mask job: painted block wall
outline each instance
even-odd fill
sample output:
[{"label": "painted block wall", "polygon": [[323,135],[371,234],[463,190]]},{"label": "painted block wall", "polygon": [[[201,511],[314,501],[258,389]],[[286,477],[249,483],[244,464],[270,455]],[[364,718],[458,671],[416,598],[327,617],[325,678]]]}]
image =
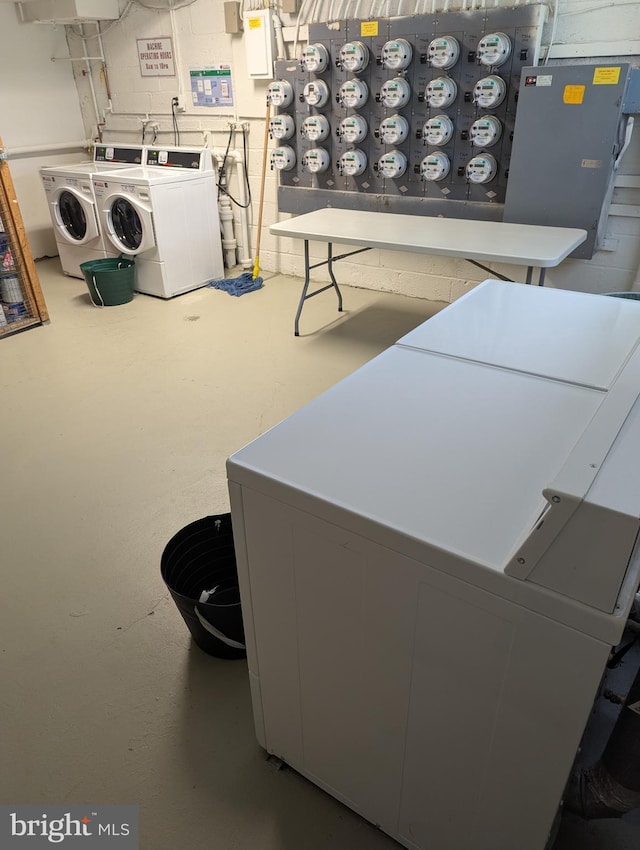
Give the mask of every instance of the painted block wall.
[{"label": "painted block wall", "polygon": [[64,26],[21,24],[15,4],[0,3],[0,135],[10,156],[10,169],[34,256],[55,256],[57,251],[48,209],[37,169],[42,165],[76,161],[83,158],[80,152],[47,155],[43,153],[14,158],[11,151],[29,147],[84,140],[85,132],[74,75],[69,61],[51,61],[53,57],[69,57]]},{"label": "painted block wall", "polygon": [[[229,122],[249,127],[249,168],[256,220],[267,83],[247,78],[243,36],[224,33],[223,0],[199,0],[172,11],[123,2],[121,7],[129,9],[119,23],[101,23],[111,99],[109,104],[103,75],[95,68],[94,79],[99,109],[96,116],[86,79],[79,63],[73,63],[86,133],[94,136],[97,123],[102,121],[105,140],[140,140],[143,118],[159,125],[158,141],[173,144],[170,98],[180,96],[187,108],[178,118],[182,143],[199,144],[206,142],[219,151],[227,144]],[[571,61],[631,61],[640,64],[640,31],[640,1],[616,0],[601,4],[585,0],[560,0],[550,63]],[[453,300],[487,275],[462,261],[374,250],[340,266],[340,280],[348,284],[446,301]],[[600,251],[589,261],[568,261],[547,275],[548,284],[561,288],[598,292],[629,290],[633,285],[640,262],[640,217],[614,216],[609,218],[608,245],[614,250]],[[269,236],[268,225],[289,215],[277,213],[276,175],[268,169],[260,260],[262,270],[300,275],[302,268],[302,245],[298,242]],[[231,63],[236,100],[232,110],[193,108],[189,100],[189,69],[219,63]],[[177,77],[141,77],[135,39],[172,35],[178,66]],[[387,4],[361,0],[359,17],[366,17],[370,10],[409,13],[431,8],[431,0],[417,6],[404,0],[389,0]],[[620,174],[640,174],[640,125],[620,167]],[[347,8],[347,3],[317,0],[316,19]],[[614,203],[640,204],[640,189],[615,190]],[[66,29],[70,55],[83,54],[78,26]],[[291,35],[296,17],[281,14],[287,37]],[[552,12],[544,31],[543,44],[548,44],[554,29]],[[97,39],[88,38],[87,49],[93,55],[98,47]],[[518,270],[498,265],[501,273],[517,277]],[[322,246],[312,246],[312,255],[322,259]],[[232,145],[241,148],[241,135],[236,131]],[[96,31],[91,23],[84,26],[85,37]],[[448,7],[459,6],[465,0],[453,0]],[[475,5],[475,0],[467,0],[467,9]],[[255,233],[252,226],[251,239],[255,246]],[[297,56],[304,42],[301,36]]]}]

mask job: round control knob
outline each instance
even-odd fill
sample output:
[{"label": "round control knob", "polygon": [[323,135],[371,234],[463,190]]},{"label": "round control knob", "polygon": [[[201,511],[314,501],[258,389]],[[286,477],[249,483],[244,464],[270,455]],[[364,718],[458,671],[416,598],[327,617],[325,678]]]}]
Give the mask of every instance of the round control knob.
[{"label": "round control knob", "polygon": [[312,115],[305,118],[301,126],[301,132],[303,136],[314,142],[322,141],[328,137],[330,132],[330,125],[328,119],[323,115]]},{"label": "round control knob", "polygon": [[350,177],[358,176],[364,173],[367,167],[367,156],[360,148],[355,150],[347,151],[341,155],[339,162],[342,173]]},{"label": "round control knob", "polygon": [[321,173],[327,171],[330,165],[330,156],[325,148],[317,147],[306,152],[303,156],[303,167],[311,173]]},{"label": "round control knob", "polygon": [[303,98],[308,105],[319,108],[325,105],[329,99],[330,94],[328,85],[322,80],[309,81],[304,87],[303,92]]},{"label": "round control knob", "polygon": [[442,70],[447,70],[453,67],[458,60],[460,53],[460,45],[456,38],[449,36],[433,39],[429,44],[427,51],[427,57],[431,66]]},{"label": "round control knob", "polygon": [[302,63],[305,70],[311,73],[321,73],[325,71],[329,63],[329,55],[326,47],[322,44],[309,44],[303,49],[302,56]]},{"label": "round control knob", "polygon": [[453,136],[454,128],[452,120],[444,114],[440,114],[433,117],[425,122],[422,133],[424,143],[429,145],[438,146],[442,146],[448,143]]},{"label": "round control knob", "polygon": [[401,115],[393,115],[384,119],[379,126],[379,136],[385,145],[398,145],[402,143],[407,139],[409,132],[409,123],[405,117]]},{"label": "round control knob", "polygon": [[368,130],[368,126],[366,121],[361,115],[352,115],[344,118],[339,125],[339,135],[348,143],[355,144],[361,141],[366,137]]},{"label": "round control knob", "polygon": [[448,156],[442,152],[434,152],[423,158],[420,164],[420,174],[422,179],[426,181],[433,182],[439,181],[445,178],[448,174],[450,170],[450,161]]},{"label": "round control knob", "polygon": [[365,81],[354,79],[344,82],[341,86],[339,92],[339,99],[342,105],[347,108],[359,109],[363,107],[367,101],[369,92]]},{"label": "round control knob", "polygon": [[470,128],[469,133],[472,144],[479,147],[489,147],[497,143],[501,137],[502,133],[502,126],[500,120],[493,116],[485,116],[474,121]]},{"label": "round control knob", "polygon": [[278,140],[288,140],[295,134],[295,125],[293,117],[287,114],[283,114],[272,117],[269,123],[269,130],[272,137]]},{"label": "round control knob", "polygon": [[485,66],[489,66],[498,67],[506,62],[511,53],[511,42],[508,36],[501,32],[495,32],[484,36],[479,42],[477,52],[477,57],[480,63]]},{"label": "round control knob", "polygon": [[292,147],[284,145],[280,147],[274,148],[271,158],[272,166],[279,171],[288,171],[294,168],[296,164],[296,156]]},{"label": "round control knob", "polygon": [[403,70],[407,68],[411,62],[413,53],[411,45],[407,40],[401,38],[388,41],[383,46],[381,57],[383,66],[388,69],[393,70]]},{"label": "round control knob", "polygon": [[482,154],[474,157],[469,161],[466,167],[466,177],[471,183],[478,184],[484,184],[489,182],[496,176],[497,170],[497,163],[494,157],[489,154]]},{"label": "round control knob", "polygon": [[293,102],[294,96],[293,88],[288,80],[278,80],[270,83],[267,89],[267,97],[272,106],[282,108],[286,108]]},{"label": "round control knob", "polygon": [[490,109],[499,106],[503,101],[506,95],[506,83],[500,76],[492,75],[480,79],[476,82],[473,93],[473,97],[474,103],[482,108]]},{"label": "round control knob", "polygon": [[387,80],[383,85],[380,92],[380,99],[384,106],[388,108],[397,109],[404,107],[410,100],[411,91],[409,83],[403,77],[398,77],[391,80]]},{"label": "round control knob", "polygon": [[448,77],[437,77],[428,82],[425,92],[425,99],[430,107],[443,108],[447,107],[453,103],[457,95],[457,86],[454,80]]},{"label": "round control knob", "polygon": [[369,50],[362,42],[357,41],[345,43],[340,49],[339,54],[339,59],[341,64],[344,69],[350,72],[357,72],[365,69],[369,63]]},{"label": "round control knob", "polygon": [[397,150],[393,150],[382,155],[378,161],[378,170],[386,179],[397,179],[405,174],[407,166],[407,159],[404,153]]}]

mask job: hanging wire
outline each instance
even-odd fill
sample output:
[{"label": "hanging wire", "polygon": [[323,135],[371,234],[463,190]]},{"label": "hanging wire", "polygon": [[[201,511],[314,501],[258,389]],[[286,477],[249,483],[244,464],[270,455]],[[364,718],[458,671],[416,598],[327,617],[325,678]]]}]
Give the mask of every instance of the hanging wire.
[{"label": "hanging wire", "polygon": [[247,191],[248,202],[244,205],[234,198],[226,188],[226,173],[225,168],[233,136],[234,126],[230,127],[227,145],[219,171],[218,190],[224,194],[237,206],[243,209],[247,209],[252,205],[251,190],[248,175],[247,136],[247,131],[244,124],[242,128],[243,146],[243,155],[244,177],[245,184]]},{"label": "hanging wire", "polygon": [[180,144],[180,135],[178,123],[177,116],[178,99],[174,97],[171,102],[172,118],[174,138],[174,145],[177,146]]}]

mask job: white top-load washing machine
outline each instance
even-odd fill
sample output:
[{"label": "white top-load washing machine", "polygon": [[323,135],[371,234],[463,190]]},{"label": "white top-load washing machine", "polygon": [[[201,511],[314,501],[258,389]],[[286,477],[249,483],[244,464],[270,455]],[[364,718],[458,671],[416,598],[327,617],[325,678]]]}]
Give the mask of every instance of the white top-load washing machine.
[{"label": "white top-load washing machine", "polygon": [[136,257],[136,291],[167,298],[204,286],[224,274],[220,227],[217,205],[217,185],[210,152],[207,148],[186,148],[148,147],[145,167],[112,172],[94,177],[93,182],[103,232],[110,245],[119,253]]},{"label": "white top-load washing machine", "polygon": [[628,300],[488,280],[363,367],[229,459],[228,474],[256,733],[261,745],[412,850],[544,850],[612,645],[619,643],[640,579],[637,539],[640,522],[640,303]]},{"label": "white top-load washing machine", "polygon": [[135,166],[144,164],[145,148],[140,145],[110,144],[96,144],[92,160],[73,164],[57,166],[44,166],[40,171],[44,189],[46,194],[63,272],[68,275],[82,278],[83,274],[79,267],[81,263],[118,255],[115,250],[104,238],[100,229],[99,218],[91,179],[92,175],[113,169]]}]

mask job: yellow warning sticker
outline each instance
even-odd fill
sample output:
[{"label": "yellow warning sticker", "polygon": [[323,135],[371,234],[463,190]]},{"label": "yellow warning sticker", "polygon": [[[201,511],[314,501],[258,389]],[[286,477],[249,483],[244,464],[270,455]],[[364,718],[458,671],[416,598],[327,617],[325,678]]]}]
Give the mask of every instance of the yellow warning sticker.
[{"label": "yellow warning sticker", "polygon": [[262,23],[262,19],[259,17],[251,17],[253,18],[249,18],[249,28],[252,29],[256,29],[261,28]]},{"label": "yellow warning sticker", "polygon": [[361,37],[370,36],[378,36],[378,21],[371,21],[367,22],[361,22]]},{"label": "yellow warning sticker", "polygon": [[594,69],[593,84],[596,85],[616,85],[619,81],[620,74],[621,70],[621,66],[616,66],[612,67],[599,67]]},{"label": "yellow warning sticker", "polygon": [[568,85],[564,86],[563,99],[564,104],[582,104],[584,99],[585,89],[585,85]]}]

